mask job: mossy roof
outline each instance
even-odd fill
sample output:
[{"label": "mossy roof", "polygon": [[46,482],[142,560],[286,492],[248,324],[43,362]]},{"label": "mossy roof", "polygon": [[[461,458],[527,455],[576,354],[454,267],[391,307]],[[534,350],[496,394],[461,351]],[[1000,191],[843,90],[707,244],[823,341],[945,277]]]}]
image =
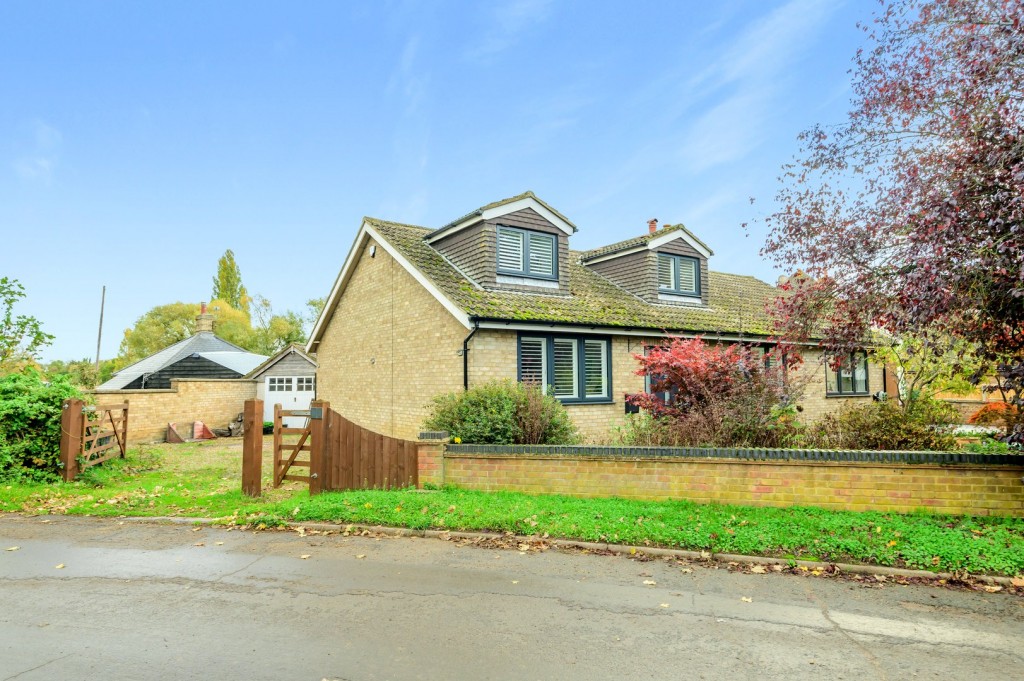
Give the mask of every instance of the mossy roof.
[{"label": "mossy roof", "polygon": [[697,308],[678,305],[649,303],[623,289],[579,262],[581,252],[569,251],[569,295],[537,294],[483,289],[467,279],[423,239],[431,229],[366,217],[365,221],[444,294],[453,303],[471,317],[522,322],[558,323],[676,332],[771,335],[772,323],[764,307],[777,293],[774,287],[751,276],[709,272],[709,308]]},{"label": "mossy roof", "polygon": [[597,257],[610,254],[640,246],[645,246],[651,241],[670,233],[678,231],[683,233],[706,250],[713,254],[712,250],[682,224],[666,225],[654,232],[583,252],[581,256],[584,261]]}]

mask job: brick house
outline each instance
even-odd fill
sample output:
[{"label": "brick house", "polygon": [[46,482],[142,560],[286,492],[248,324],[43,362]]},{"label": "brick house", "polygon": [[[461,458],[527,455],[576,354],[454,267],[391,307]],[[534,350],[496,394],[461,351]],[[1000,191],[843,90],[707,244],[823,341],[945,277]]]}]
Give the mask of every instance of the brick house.
[{"label": "brick house", "polygon": [[[365,217],[306,347],[319,361],[317,394],[345,416],[366,428],[397,437],[415,438],[433,396],[493,379],[531,380],[550,385],[588,440],[603,441],[626,412],[624,395],[645,390],[634,355],[673,336],[767,345],[772,329],[764,304],[778,294],[776,288],[751,276],[718,273],[708,268],[714,252],[683,225],[650,226],[642,235],[586,252],[570,250],[569,239],[578,229],[567,218],[530,192],[484,206],[436,230]],[[883,387],[883,370],[857,355],[841,371],[831,369],[818,348],[806,348],[802,371],[811,372],[803,401],[805,417],[816,418],[845,401],[866,399]]]}]

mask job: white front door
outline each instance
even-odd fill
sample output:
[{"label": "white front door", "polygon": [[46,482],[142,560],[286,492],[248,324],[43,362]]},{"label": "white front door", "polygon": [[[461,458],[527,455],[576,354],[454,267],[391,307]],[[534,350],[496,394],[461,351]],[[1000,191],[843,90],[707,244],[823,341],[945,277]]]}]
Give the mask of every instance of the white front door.
[{"label": "white front door", "polygon": [[[313,376],[269,376],[265,380],[264,421],[274,421],[274,404],[280,404],[283,410],[307,410],[315,395],[315,381]],[[300,428],[305,426],[307,422],[306,417],[284,417],[283,421],[284,427],[293,428]]]}]

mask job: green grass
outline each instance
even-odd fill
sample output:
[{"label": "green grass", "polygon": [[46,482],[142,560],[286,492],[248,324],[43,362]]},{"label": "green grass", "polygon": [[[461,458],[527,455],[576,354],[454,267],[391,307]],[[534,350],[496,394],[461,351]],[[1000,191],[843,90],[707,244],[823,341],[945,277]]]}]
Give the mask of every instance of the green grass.
[{"label": "green grass", "polygon": [[0,511],[113,516],[170,516],[224,518],[231,522],[277,525],[286,520],[318,521],[457,530],[485,530],[603,542],[906,567],[943,571],[1014,575],[1024,571],[1024,519],[958,517],[915,514],[828,511],[812,508],[782,508],[704,505],[683,501],[659,502],[475,492],[450,488],[430,491],[406,490],[386,491],[372,490],[326,493],[312,498],[295,482],[290,489],[268,490],[260,500],[248,499],[240,494],[241,449],[237,444],[209,443],[162,445],[131,449],[128,458],[91,469],[78,481],[69,484],[35,485],[0,484]]}]

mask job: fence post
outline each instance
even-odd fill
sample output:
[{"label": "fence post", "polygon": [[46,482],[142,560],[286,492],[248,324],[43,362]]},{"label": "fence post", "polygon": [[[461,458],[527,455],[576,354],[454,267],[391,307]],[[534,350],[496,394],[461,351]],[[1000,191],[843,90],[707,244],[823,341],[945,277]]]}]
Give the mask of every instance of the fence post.
[{"label": "fence post", "polygon": [[121,441],[121,458],[126,458],[128,428],[129,408],[129,401],[125,400],[123,404],[122,420],[121,425],[122,434]]},{"label": "fence post", "polygon": [[243,449],[242,472],[242,493],[253,498],[261,496],[262,480],[263,436],[263,400],[251,399],[244,402],[243,419]]},{"label": "fence post", "polygon": [[280,486],[282,482],[280,475],[280,471],[282,463],[282,458],[281,454],[283,439],[281,431],[283,427],[281,412],[281,403],[275,403],[273,421],[274,421],[272,462],[273,468],[273,486],[276,488]]},{"label": "fence post", "polygon": [[326,449],[328,440],[327,435],[328,414],[330,407],[330,402],[316,400],[311,403],[311,409],[321,409],[321,418],[317,419],[310,418],[310,495],[318,494],[325,488],[327,468],[325,464],[327,460]]},{"label": "fence post", "polygon": [[83,400],[69,399],[63,402],[61,424],[60,453],[61,462],[63,466],[62,475],[64,480],[70,482],[76,477],[79,471],[77,457],[81,454],[82,442],[83,418]]}]

